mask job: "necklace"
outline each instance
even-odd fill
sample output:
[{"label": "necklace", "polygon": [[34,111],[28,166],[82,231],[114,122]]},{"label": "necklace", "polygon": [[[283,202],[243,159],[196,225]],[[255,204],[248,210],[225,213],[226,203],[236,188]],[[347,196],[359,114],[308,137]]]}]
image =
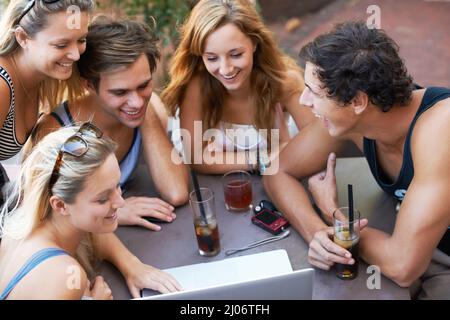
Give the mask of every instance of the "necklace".
[{"label": "necklace", "polygon": [[16,74],[17,74],[17,78],[26,96],[29,101],[33,101],[33,100],[28,93],[28,92],[23,83],[22,82],[14,57],[15,56],[11,56],[12,63]]}]

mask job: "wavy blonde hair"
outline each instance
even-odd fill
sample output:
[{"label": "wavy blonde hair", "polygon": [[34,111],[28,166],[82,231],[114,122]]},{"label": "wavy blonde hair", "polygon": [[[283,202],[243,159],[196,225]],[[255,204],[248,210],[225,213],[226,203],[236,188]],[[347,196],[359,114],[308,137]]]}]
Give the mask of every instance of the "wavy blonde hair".
[{"label": "wavy blonde hair", "polygon": [[255,98],[256,106],[255,122],[256,128],[272,129],[276,103],[284,96],[300,92],[304,88],[300,75],[295,83],[289,75],[289,71],[301,72],[295,61],[283,53],[276,44],[272,34],[264,24],[255,7],[250,0],[201,0],[194,8],[181,29],[181,41],[174,55],[170,71],[171,81],[161,96],[171,115],[175,115],[176,111],[182,100],[187,86],[194,76],[200,76],[203,95],[202,104],[204,119],[208,127],[214,127],[221,120],[226,90],[222,84],[207,71],[202,60],[202,56],[206,40],[209,35],[220,27],[228,23],[232,23],[251,39],[256,48],[251,76],[252,93]]},{"label": "wavy blonde hair", "polygon": [[[0,237],[6,237],[17,240],[23,240],[39,227],[51,218],[52,210],[49,200],[53,194],[69,204],[74,203],[76,197],[84,188],[87,179],[102,165],[109,155],[114,153],[117,145],[109,138],[95,138],[87,136],[83,136],[89,147],[88,151],[81,157],[75,157],[65,153],[59,172],[59,178],[50,191],[49,183],[58,153],[63,143],[78,130],[78,127],[65,127],[47,135],[35,146],[30,154],[22,164],[18,178],[0,213]],[[77,253],[77,258],[87,271],[92,270],[92,261],[94,256],[90,240],[91,234],[80,243]]]},{"label": "wavy blonde hair", "polygon": [[[33,38],[38,33],[47,27],[52,14],[66,11],[71,6],[77,6],[81,12],[93,12],[95,4],[92,0],[62,0],[47,4],[42,4],[42,1],[37,0],[32,9],[27,12],[23,18],[19,21],[20,16],[29,2],[28,0],[11,0],[0,23],[0,29],[2,32],[0,35],[0,56],[8,56],[21,49],[15,37],[15,31],[19,26],[23,28],[29,37]],[[43,81],[39,89],[39,101],[43,111],[49,111],[45,109],[58,105],[66,97],[72,100],[76,97],[83,94],[84,90],[80,84],[78,70],[74,67],[72,75],[69,79],[64,81],[53,79],[47,79]]]}]

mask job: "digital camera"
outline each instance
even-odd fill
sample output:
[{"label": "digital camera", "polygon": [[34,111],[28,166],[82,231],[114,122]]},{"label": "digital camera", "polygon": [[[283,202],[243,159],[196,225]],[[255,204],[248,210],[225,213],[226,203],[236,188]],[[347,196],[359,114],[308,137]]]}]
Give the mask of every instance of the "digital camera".
[{"label": "digital camera", "polygon": [[252,223],[271,233],[275,235],[279,234],[289,226],[289,222],[276,208],[271,202],[266,200],[262,200],[259,205],[254,207],[254,214],[251,219]]}]

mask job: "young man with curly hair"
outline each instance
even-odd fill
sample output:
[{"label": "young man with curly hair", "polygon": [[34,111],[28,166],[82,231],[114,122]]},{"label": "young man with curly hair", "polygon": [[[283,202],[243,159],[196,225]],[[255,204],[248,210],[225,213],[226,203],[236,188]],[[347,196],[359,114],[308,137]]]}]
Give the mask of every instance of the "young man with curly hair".
[{"label": "young man with curly hair", "polygon": [[[309,244],[309,262],[316,267],[327,270],[336,263],[353,264],[354,260],[349,252],[331,241],[334,230],[326,225],[331,224],[333,211],[338,205],[334,171],[336,157],[345,141],[352,141],[363,151],[375,179],[384,191],[402,201],[397,217],[394,232],[390,234],[366,226],[368,220],[362,219],[359,246],[360,255],[367,263],[379,266],[383,274],[401,286],[422,289],[412,294],[413,298],[450,298],[450,210],[447,202],[450,197],[450,167],[448,161],[450,157],[450,129],[448,125],[450,118],[450,89],[437,87],[423,88],[414,85],[398,52],[398,45],[381,30],[370,29],[362,22],[349,22],[338,26],[328,34],[321,35],[301,49],[300,56],[305,64],[305,89],[300,99],[301,104],[310,106],[318,119],[289,143],[280,156],[280,170],[276,175],[263,177],[265,188],[280,210],[284,212],[294,227]],[[311,176],[309,189],[322,213],[325,221],[321,220],[314,210],[304,189],[297,179]]]}]

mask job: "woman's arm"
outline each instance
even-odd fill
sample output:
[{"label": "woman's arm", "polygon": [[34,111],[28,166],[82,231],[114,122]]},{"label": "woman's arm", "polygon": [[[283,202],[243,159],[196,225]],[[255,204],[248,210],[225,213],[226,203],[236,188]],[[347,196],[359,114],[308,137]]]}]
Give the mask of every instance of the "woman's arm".
[{"label": "woman's arm", "polygon": [[109,261],[117,267],[124,277],[131,293],[134,299],[140,297],[140,290],[144,288],[152,289],[164,293],[172,292],[181,290],[181,286],[179,284],[171,275],[151,266],[144,264],[126,248],[113,232],[108,234],[94,235],[95,248],[100,258]]},{"label": "woman's arm", "polygon": [[[183,138],[183,146],[186,162],[191,165],[193,169],[199,172],[207,174],[221,174],[233,170],[248,170],[249,168],[246,162],[246,157],[245,152],[225,152],[221,150],[210,150],[207,145],[207,141],[203,141],[203,135],[207,126],[203,121],[202,106],[202,97],[200,80],[198,77],[194,77],[187,87],[180,106],[180,124],[181,134]],[[256,159],[256,153],[250,156]],[[228,157],[229,161],[225,161]]]}]

